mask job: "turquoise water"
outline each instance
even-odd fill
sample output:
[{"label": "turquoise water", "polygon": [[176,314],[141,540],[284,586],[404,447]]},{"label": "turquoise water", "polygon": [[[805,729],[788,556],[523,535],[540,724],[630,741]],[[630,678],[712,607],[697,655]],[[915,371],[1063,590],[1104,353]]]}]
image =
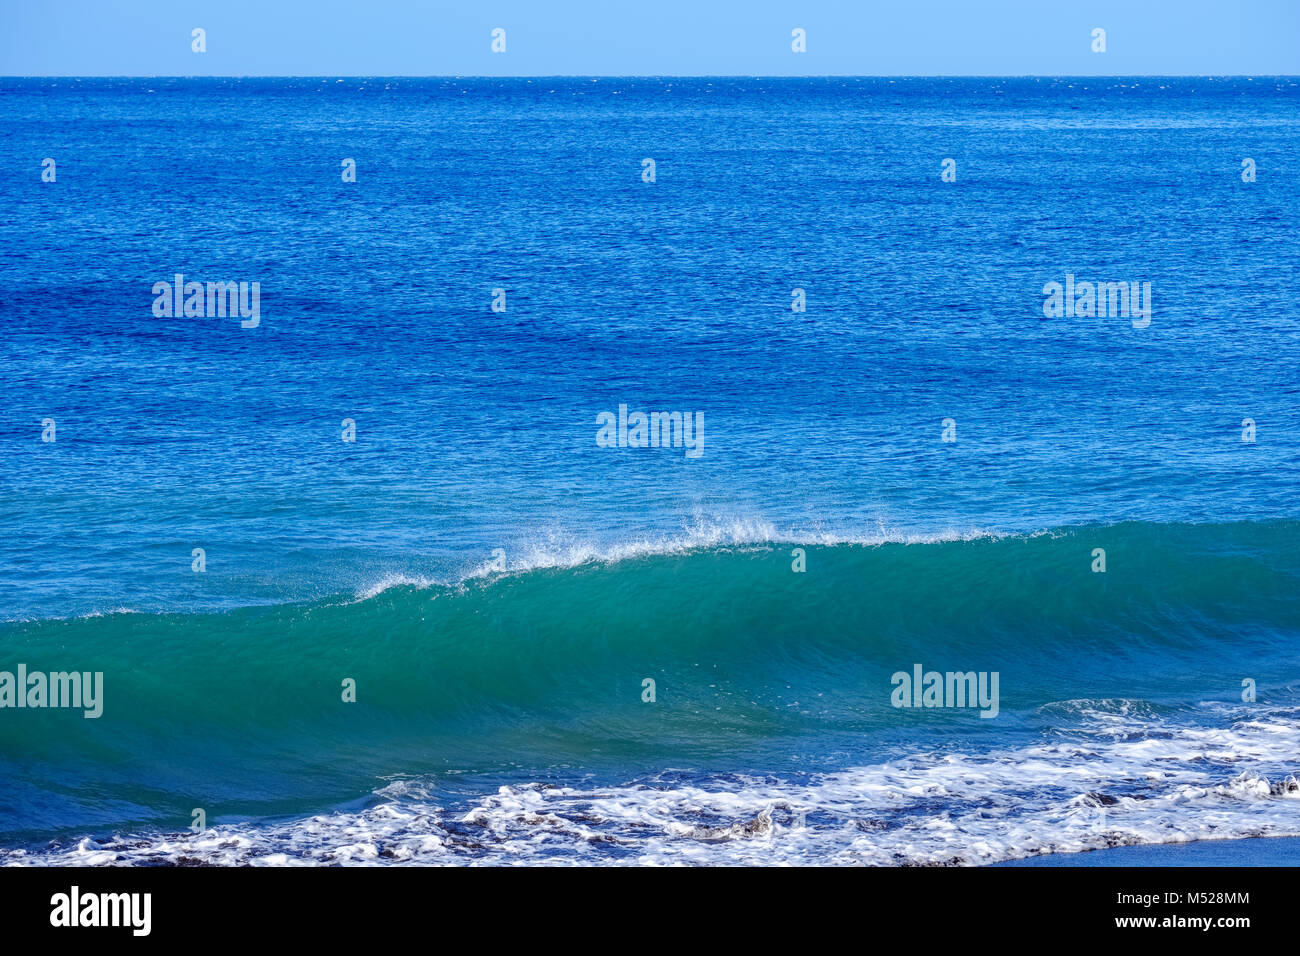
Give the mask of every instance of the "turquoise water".
[{"label": "turquoise water", "polygon": [[[0,351],[0,671],[102,673],[102,711],[0,707],[0,846],[7,859],[64,862],[980,862],[1130,843],[1299,833],[1300,656],[1297,337],[1289,303],[1297,201],[1282,172],[1300,129],[1296,80],[0,80],[0,161],[34,175],[2,180]],[[1152,283],[1150,326],[1119,316],[1045,317],[1043,285],[1067,277]],[[260,319],[155,315],[153,285],[179,273],[198,280],[260,282]],[[916,666],[999,678],[995,718],[974,707],[894,707],[895,676]],[[597,416],[620,409],[699,414],[701,449],[602,447]],[[58,159],[57,182],[39,180],[44,155]],[[943,158],[957,159],[957,182],[940,180]],[[1241,181],[1242,156],[1256,160],[1258,180]]]}]

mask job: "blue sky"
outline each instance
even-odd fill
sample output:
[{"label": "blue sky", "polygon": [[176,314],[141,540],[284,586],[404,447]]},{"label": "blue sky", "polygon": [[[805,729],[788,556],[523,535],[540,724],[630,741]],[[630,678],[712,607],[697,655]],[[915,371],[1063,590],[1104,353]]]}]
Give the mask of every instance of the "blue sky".
[{"label": "blue sky", "polygon": [[[0,74],[9,75],[889,75],[1115,75],[1300,74],[1300,0],[781,0],[472,0],[364,0],[1,0],[0,5]],[[206,30],[207,53],[191,52],[191,29]],[[1106,29],[1106,53],[1091,51],[1091,32],[1098,27]],[[806,30],[807,53],[791,52],[791,30]],[[506,53],[491,52],[491,30],[506,29]]]}]

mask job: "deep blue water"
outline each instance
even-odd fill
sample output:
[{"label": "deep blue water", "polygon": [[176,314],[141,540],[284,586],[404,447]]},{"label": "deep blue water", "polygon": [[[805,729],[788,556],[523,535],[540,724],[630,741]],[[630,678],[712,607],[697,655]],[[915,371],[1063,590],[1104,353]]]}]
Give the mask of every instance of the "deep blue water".
[{"label": "deep blue water", "polygon": [[[404,859],[470,858],[605,859],[583,827],[609,836],[609,860],[984,861],[1046,850],[1203,836],[1298,835],[1295,744],[1299,737],[1300,328],[1293,313],[1300,203],[1289,175],[1300,139],[1300,79],[1100,79],[0,79],[0,503],[0,670],[22,661],[105,671],[104,717],[0,710],[0,846],[121,836],[145,858],[171,855],[194,806],[244,834],[238,851],[193,844],[176,853],[225,859],[366,859],[379,846]],[[889,674],[912,665],[1004,672],[1001,718],[891,708]],[[597,415],[620,408],[700,415],[702,449],[600,447]],[[260,319],[155,315],[155,282],[259,282]],[[1150,324],[1117,315],[1044,316],[1046,283],[1149,282]],[[365,673],[357,705],[338,704],[338,677]],[[529,815],[549,812],[573,827],[539,837]],[[668,688],[653,706],[640,700],[643,675]],[[937,838],[929,822],[958,817],[956,836]],[[809,552],[805,578],[790,570],[796,545]],[[1093,547],[1107,548],[1106,575],[1090,572]],[[1240,700],[1242,678],[1258,681],[1259,701]],[[300,821],[330,810],[325,836]]]}]

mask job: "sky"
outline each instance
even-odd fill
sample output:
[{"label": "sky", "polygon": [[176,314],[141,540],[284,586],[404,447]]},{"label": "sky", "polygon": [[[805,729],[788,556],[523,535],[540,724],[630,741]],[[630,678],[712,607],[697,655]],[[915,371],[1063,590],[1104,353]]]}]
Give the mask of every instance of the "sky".
[{"label": "sky", "polygon": [[[269,0],[0,0],[0,76],[251,76],[864,75],[1300,75],[1300,0],[778,0]],[[805,30],[807,52],[792,52],[792,30]],[[206,53],[191,50],[194,28],[205,30]],[[492,30],[505,30],[505,52],[492,52]],[[1106,52],[1092,51],[1095,28],[1105,29]]]}]

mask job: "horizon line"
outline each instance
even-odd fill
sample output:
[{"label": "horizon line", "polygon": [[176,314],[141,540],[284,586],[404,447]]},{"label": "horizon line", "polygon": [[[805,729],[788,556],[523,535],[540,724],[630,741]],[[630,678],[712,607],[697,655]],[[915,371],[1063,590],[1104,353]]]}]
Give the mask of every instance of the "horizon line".
[{"label": "horizon line", "polygon": [[334,79],[489,79],[493,80],[514,79],[524,80],[541,79],[777,79],[1291,79],[1300,80],[1300,74],[1268,73],[1237,74],[1233,73],[1184,74],[1138,73],[1094,74],[999,74],[995,73],[967,74],[759,74],[739,73],[717,74],[389,74],[110,74],[0,74],[0,79]]}]

